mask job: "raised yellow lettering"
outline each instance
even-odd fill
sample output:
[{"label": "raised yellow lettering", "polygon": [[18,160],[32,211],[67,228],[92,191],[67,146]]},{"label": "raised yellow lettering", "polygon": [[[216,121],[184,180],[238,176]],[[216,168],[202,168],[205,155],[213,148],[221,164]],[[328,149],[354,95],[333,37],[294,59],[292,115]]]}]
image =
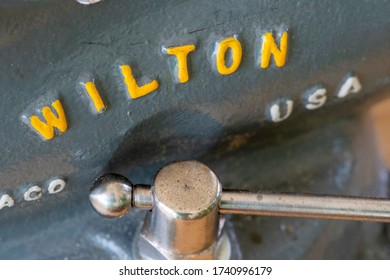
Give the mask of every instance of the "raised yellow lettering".
[{"label": "raised yellow lettering", "polygon": [[94,83],[92,82],[88,82],[85,84],[85,88],[89,96],[93,103],[95,108],[98,113],[102,113],[106,108],[106,106],[102,100],[98,91]]},{"label": "raised yellow lettering", "polygon": [[177,74],[178,80],[180,83],[184,83],[188,81],[189,80],[188,67],[187,57],[189,53],[194,51],[195,49],[195,45],[184,45],[186,46],[173,47],[166,49],[166,53],[170,55],[175,55],[177,60]]},{"label": "raised yellow lettering", "polygon": [[[217,47],[216,56],[216,67],[218,72],[222,75],[228,75],[234,73],[238,68],[241,62],[242,54],[242,49],[241,44],[236,38],[232,37],[231,37],[219,42],[219,43]],[[231,64],[230,66],[226,66],[225,57],[226,53],[229,48],[231,49]]]},{"label": "raised yellow lettering", "polygon": [[142,86],[138,86],[134,77],[133,76],[131,67],[128,65],[121,65],[120,68],[126,85],[128,90],[128,92],[131,98],[134,99],[144,96],[157,89],[159,85],[157,81],[158,80],[153,80],[153,81]]},{"label": "raised yellow lettering", "polygon": [[270,62],[271,54],[273,54],[275,63],[277,67],[283,67],[285,64],[287,52],[288,42],[288,33],[284,32],[280,40],[280,51],[278,48],[275,42],[273,35],[270,32],[263,35],[263,41],[261,55],[261,62],[260,64],[261,68],[265,68],[269,67]]},{"label": "raised yellow lettering", "polygon": [[30,122],[33,128],[37,130],[43,137],[44,139],[49,140],[54,137],[54,126],[61,132],[65,132],[67,129],[67,123],[64,111],[61,102],[57,100],[51,104],[57,113],[58,118],[47,105],[42,110],[42,114],[46,122],[41,121],[37,116],[30,116]]}]

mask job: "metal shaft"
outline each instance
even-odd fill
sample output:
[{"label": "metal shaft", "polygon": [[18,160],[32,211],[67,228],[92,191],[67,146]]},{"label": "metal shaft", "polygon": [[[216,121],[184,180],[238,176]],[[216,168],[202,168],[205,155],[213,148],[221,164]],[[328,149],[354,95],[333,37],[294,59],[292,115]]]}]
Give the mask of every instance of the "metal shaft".
[{"label": "metal shaft", "polygon": [[[382,222],[386,222],[390,223],[390,199],[384,198],[359,197],[347,196],[318,195],[308,194],[293,194],[236,190],[223,190],[219,203],[218,212],[222,214],[232,214],[297,217],[331,219],[346,220],[356,220]],[[96,181],[96,187],[91,191],[90,198],[92,203],[97,211],[104,216],[113,217],[117,217],[123,215],[133,207],[151,210],[156,202],[151,191],[151,186],[141,185],[133,185],[123,177],[110,174]],[[192,198],[195,202],[198,198],[199,193]]]},{"label": "metal shaft", "polygon": [[265,215],[266,216],[281,216],[347,220],[356,220],[382,222],[390,222],[390,200],[383,198],[355,197],[349,196],[311,195],[301,194],[292,194],[274,193],[224,190],[220,201],[219,212],[223,214]]},{"label": "metal shaft", "polygon": [[135,185],[133,188],[133,195],[132,206],[136,208],[139,208],[148,210],[152,209],[154,201],[153,202],[153,197],[151,189],[151,187],[147,185]]}]

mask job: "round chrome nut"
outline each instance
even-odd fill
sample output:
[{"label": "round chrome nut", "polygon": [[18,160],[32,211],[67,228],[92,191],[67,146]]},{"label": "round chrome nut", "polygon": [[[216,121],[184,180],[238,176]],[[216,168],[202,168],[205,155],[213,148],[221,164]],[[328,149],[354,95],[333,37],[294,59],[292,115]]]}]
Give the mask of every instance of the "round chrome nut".
[{"label": "round chrome nut", "polygon": [[100,215],[111,218],[119,217],[124,215],[130,210],[132,205],[132,183],[126,178],[120,175],[114,174],[107,174],[98,178],[94,183],[91,189],[89,197],[91,203],[93,207]]}]

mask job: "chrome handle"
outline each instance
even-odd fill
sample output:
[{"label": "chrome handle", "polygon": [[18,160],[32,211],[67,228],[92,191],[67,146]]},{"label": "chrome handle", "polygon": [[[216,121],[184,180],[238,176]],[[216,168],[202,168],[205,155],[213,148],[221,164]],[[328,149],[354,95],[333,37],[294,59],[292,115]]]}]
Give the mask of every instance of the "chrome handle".
[{"label": "chrome handle", "polygon": [[390,222],[390,199],[365,197],[343,196],[303,194],[274,193],[242,191],[224,191],[220,202],[219,211],[222,214],[235,214],[296,217],[347,220],[373,221],[378,222]]},{"label": "chrome handle", "polygon": [[223,190],[216,175],[205,165],[195,161],[187,161],[170,164],[161,169],[156,175],[153,186],[139,185],[133,185],[129,180],[122,176],[114,174],[108,174],[101,177],[94,182],[89,196],[92,205],[99,214],[109,217],[119,217],[125,214],[133,208],[138,208],[152,210],[147,215],[140,233],[139,244],[140,257],[148,259],[194,259],[227,258],[231,257],[229,238],[224,233],[224,219],[218,214],[234,214],[315,218],[347,220],[356,220],[382,222],[390,222],[390,199],[362,197],[277,193],[261,191]]},{"label": "chrome handle", "polygon": [[[379,222],[390,222],[390,199],[384,198],[361,197],[288,193],[278,193],[261,191],[231,190],[223,189],[218,209],[220,214],[231,214],[298,217],[327,219],[350,220],[355,220]],[[145,185],[132,185],[126,178],[113,174],[108,174],[103,176],[95,182],[90,194],[90,200],[96,211],[103,216],[112,217],[118,217],[123,215],[128,212],[131,208],[152,209],[153,203],[152,187]]]}]

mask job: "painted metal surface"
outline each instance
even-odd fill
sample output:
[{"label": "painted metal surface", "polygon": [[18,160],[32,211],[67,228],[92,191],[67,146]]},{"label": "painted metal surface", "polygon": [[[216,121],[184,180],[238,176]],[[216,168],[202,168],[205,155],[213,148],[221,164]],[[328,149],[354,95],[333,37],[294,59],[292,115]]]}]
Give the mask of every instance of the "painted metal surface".
[{"label": "painted metal surface", "polygon": [[[116,221],[102,220],[89,206],[88,193],[93,180],[103,173],[118,172],[140,182],[150,183],[158,168],[171,161],[197,159],[209,165],[215,172],[224,186],[295,191],[295,186],[306,186],[296,191],[343,194],[383,194],[387,181],[376,153],[370,130],[363,117],[358,117],[370,103],[382,97],[390,88],[390,4],[386,1],[367,2],[363,1],[226,1],[220,2],[198,1],[146,1],[107,0],[92,6],[84,6],[72,1],[10,1],[0,4],[0,119],[2,156],[0,160],[0,195],[6,194],[13,198],[14,206],[0,209],[0,258],[132,258],[132,234],[140,224],[144,214],[136,211]],[[245,258],[356,258],[362,224],[353,222],[304,221],[284,218],[235,218],[231,221]],[[65,112],[68,128],[62,135],[56,128],[54,138],[46,141],[28,125],[30,116],[34,114],[42,118],[41,109],[52,104],[55,100],[60,100]],[[213,65],[213,54],[217,42],[235,36],[242,44],[242,60],[236,71],[230,75],[220,75]],[[262,35],[272,31],[277,41],[285,30],[289,35],[286,61],[284,67],[277,67],[272,59],[269,68],[261,69],[258,56],[262,46]],[[188,57],[189,81],[179,84],[175,77],[176,57],[163,53],[163,47],[193,44],[197,47]],[[156,80],[159,85],[155,91],[136,99],[130,98],[120,70],[120,65],[131,65],[135,77],[140,85]],[[92,80],[107,108],[100,114],[95,113],[82,85]],[[327,100],[320,108],[310,111],[306,105],[314,89],[326,88]],[[340,98],[340,92],[349,77],[357,77],[362,87],[359,91]],[[293,101],[292,111],[288,118],[275,124],[271,107],[279,103],[281,116],[285,115],[285,101]],[[61,192],[49,193],[49,185],[53,179],[62,179],[67,183]],[[23,195],[35,185],[42,189],[28,195],[34,198],[41,193],[40,199],[26,201]]]}]

